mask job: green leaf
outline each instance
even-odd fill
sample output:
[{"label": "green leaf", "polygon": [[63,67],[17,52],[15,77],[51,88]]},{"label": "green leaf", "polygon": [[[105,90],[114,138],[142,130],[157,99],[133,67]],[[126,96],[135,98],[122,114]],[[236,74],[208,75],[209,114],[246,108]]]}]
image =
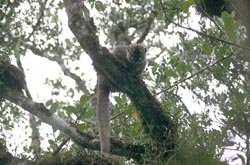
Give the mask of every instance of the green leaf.
[{"label": "green leaf", "polygon": [[63,108],[69,113],[71,113],[76,114],[77,112],[77,108],[73,106],[68,106]]},{"label": "green leaf", "polygon": [[184,13],[188,13],[189,9],[190,6],[194,4],[194,0],[187,0],[183,2],[182,6],[182,10]]},{"label": "green leaf", "polygon": [[82,131],[86,130],[90,128],[90,125],[89,125],[85,123],[80,123],[82,124],[77,124],[77,127]]},{"label": "green leaf", "polygon": [[231,63],[231,60],[230,59],[226,59],[222,61],[222,63],[225,68],[229,68]]},{"label": "green leaf", "polygon": [[204,43],[202,46],[203,51],[207,54],[210,55],[212,51],[209,43],[205,42]]},{"label": "green leaf", "polygon": [[82,106],[86,104],[89,100],[89,97],[85,95],[82,95],[80,99],[80,105]]},{"label": "green leaf", "polygon": [[224,57],[225,51],[224,52],[223,47],[216,47],[214,53],[215,53],[216,59],[222,59],[220,58]]},{"label": "green leaf", "polygon": [[186,64],[183,62],[179,62],[176,67],[176,71],[180,74],[182,74],[186,72]]},{"label": "green leaf", "polygon": [[56,112],[59,107],[60,104],[57,102],[56,102],[52,104],[50,109],[55,112]]},{"label": "green leaf", "polygon": [[237,36],[236,31],[238,28],[240,24],[235,22],[233,16],[225,12],[222,13],[222,18],[224,22],[224,29],[227,33],[230,40],[234,42],[238,41],[237,40]]},{"label": "green leaf", "polygon": [[95,113],[96,112],[92,109],[90,108],[86,110],[82,117],[84,118],[88,118],[92,117]]},{"label": "green leaf", "polygon": [[228,33],[228,36],[231,41],[236,42],[237,40],[237,36],[236,32],[232,32]]},{"label": "green leaf", "polygon": [[224,22],[224,30],[228,31],[226,32],[230,32],[235,29],[232,27],[234,27],[234,23],[233,19],[228,13],[224,12],[222,14],[222,18]]},{"label": "green leaf", "polygon": [[170,69],[166,69],[165,72],[168,77],[174,77],[175,78],[179,76],[175,73],[177,72]]},{"label": "green leaf", "polygon": [[222,71],[220,67],[216,66],[215,66],[212,71],[213,72],[213,76],[218,80],[221,80],[222,76]]},{"label": "green leaf", "polygon": [[192,66],[188,64],[187,66],[186,64],[186,71],[188,72],[192,72],[193,70]]},{"label": "green leaf", "polygon": [[114,98],[117,104],[122,105],[120,104],[125,104],[123,103],[128,101],[127,100],[125,96],[123,95],[121,96],[115,96]]},{"label": "green leaf", "polygon": [[54,140],[50,140],[52,139],[48,140],[48,142],[51,146],[55,146],[56,145]]}]

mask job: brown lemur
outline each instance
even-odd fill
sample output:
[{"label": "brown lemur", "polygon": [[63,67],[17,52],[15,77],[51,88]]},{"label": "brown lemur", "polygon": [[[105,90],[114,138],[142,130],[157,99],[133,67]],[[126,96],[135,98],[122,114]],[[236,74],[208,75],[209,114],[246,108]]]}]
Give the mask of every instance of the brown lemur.
[{"label": "brown lemur", "polygon": [[[114,57],[118,62],[121,65],[126,69],[128,73],[134,76],[138,76],[144,71],[146,64],[146,48],[140,44],[134,43],[136,44],[131,44],[130,38],[126,36],[125,33],[126,30],[122,22],[118,22],[120,23],[113,29],[113,34],[116,41],[113,52]],[[97,80],[97,117],[99,128],[99,132],[101,151],[103,153],[110,153],[110,139],[109,135],[110,129],[110,123],[109,100],[109,92],[119,92],[119,90],[113,87],[109,81],[102,75],[98,73]]]}]

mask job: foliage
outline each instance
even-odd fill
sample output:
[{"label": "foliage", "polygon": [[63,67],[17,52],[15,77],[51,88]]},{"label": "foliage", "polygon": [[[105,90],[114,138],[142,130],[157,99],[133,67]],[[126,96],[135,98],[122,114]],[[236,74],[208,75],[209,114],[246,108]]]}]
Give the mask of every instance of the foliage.
[{"label": "foliage", "polygon": [[[139,115],[135,110],[134,106],[124,94],[112,94],[111,123],[111,137],[128,144],[146,146],[146,152],[143,156],[145,163],[162,164],[211,164],[222,164],[223,153],[228,149],[234,149],[239,152],[231,160],[226,158],[225,162],[240,161],[246,162],[249,158],[250,132],[249,128],[250,120],[249,108],[250,72],[248,57],[249,52],[249,45],[242,47],[245,43],[246,36],[240,20],[234,20],[234,12],[217,11],[208,18],[203,14],[199,15],[193,10],[198,1],[190,0],[165,0],[155,1],[143,0],[139,1],[123,0],[113,0],[105,1],[89,0],[84,2],[94,19],[102,45],[111,49],[115,41],[112,34],[112,29],[120,20],[124,21],[128,33],[135,42],[139,39],[147,25],[147,19],[152,11],[157,13],[149,32],[143,43],[148,49],[148,66],[142,77],[150,90],[160,102],[166,115],[171,116],[178,128],[177,147],[173,155],[166,160],[157,159],[157,155],[153,155],[148,145],[152,145],[149,137],[144,133]],[[87,64],[87,55],[81,48],[74,36],[70,35],[64,21],[65,10],[62,2],[49,0],[35,1],[7,1],[0,1],[0,42],[1,50],[0,55],[7,54],[11,60],[7,62],[16,63],[21,71],[20,63],[31,56],[38,56],[57,63],[63,74],[56,75],[52,78],[44,77],[44,85],[52,92],[46,97],[38,101],[46,102],[46,107],[75,126],[80,130],[97,136],[97,130],[94,111],[91,102],[94,85],[87,82],[84,77],[89,71],[82,68]],[[49,158],[55,158],[59,155],[60,162],[67,162],[70,156],[84,155],[89,158],[97,159],[93,151],[76,147],[65,134],[53,129],[52,132],[44,133],[40,131],[41,136],[47,147],[42,147],[42,157],[39,161],[43,161]],[[10,102],[1,100],[0,127],[1,131],[0,138],[6,140],[7,144],[11,144],[8,138],[13,135],[9,131],[14,129],[16,125],[25,125],[25,129],[29,129],[28,114],[18,107]],[[13,152],[14,148],[20,146],[6,146],[13,155],[31,159],[35,157],[29,145],[25,143],[23,155]],[[24,73],[29,73],[28,69],[38,69],[23,65]],[[27,88],[37,83],[33,80],[27,83]],[[199,105],[195,107],[189,106],[192,101]],[[0,77],[3,72],[0,58]],[[29,141],[29,133],[26,135],[24,141]],[[45,70],[47,66],[43,66],[40,71]],[[34,64],[40,61],[29,61]],[[118,160],[125,162],[124,157]],[[0,78],[0,87],[3,83]],[[38,126],[39,131],[43,126]],[[248,51],[247,54],[242,49]],[[72,80],[67,83],[67,79]],[[40,74],[38,70],[36,74]]]}]

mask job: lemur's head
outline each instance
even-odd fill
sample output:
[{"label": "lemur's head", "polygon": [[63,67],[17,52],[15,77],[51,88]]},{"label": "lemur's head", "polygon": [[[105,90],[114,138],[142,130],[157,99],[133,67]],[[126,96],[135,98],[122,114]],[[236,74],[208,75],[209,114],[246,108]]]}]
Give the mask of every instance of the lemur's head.
[{"label": "lemur's head", "polygon": [[128,48],[127,52],[127,56],[125,57],[129,60],[127,61],[134,62],[140,62],[145,61],[146,57],[146,53],[147,49],[143,46],[140,44],[131,44]]}]

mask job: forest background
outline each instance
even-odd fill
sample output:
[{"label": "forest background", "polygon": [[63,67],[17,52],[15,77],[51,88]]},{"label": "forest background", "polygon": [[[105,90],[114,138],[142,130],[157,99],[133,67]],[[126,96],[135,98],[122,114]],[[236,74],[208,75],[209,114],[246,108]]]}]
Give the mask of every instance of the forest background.
[{"label": "forest background", "polygon": [[[0,0],[0,87],[1,109],[0,118],[0,164],[17,164],[17,162],[33,163],[68,164],[88,164],[92,163],[101,164],[213,164],[235,163],[250,164],[250,115],[249,111],[250,69],[249,43],[250,29],[250,2],[246,0],[161,0],[157,1],[145,0],[135,1],[125,0],[89,1],[73,0],[58,1],[44,0],[22,0],[18,1]],[[95,71],[103,74],[123,92],[111,94],[111,157],[102,157],[99,153],[98,131],[95,116]],[[119,67],[112,57],[112,51],[115,41],[112,30],[122,21],[124,24],[126,33],[131,37],[133,42],[142,42],[148,50],[147,55],[148,62],[147,67],[141,78],[132,77]]]}]

